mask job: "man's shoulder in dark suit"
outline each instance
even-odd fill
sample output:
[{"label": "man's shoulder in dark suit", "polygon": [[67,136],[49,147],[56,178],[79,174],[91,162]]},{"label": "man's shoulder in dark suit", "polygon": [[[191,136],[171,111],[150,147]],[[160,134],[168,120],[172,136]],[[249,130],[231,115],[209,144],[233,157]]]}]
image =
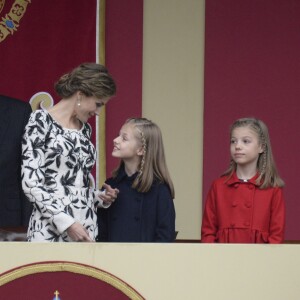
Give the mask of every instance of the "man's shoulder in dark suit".
[{"label": "man's shoulder in dark suit", "polygon": [[30,104],[21,100],[7,96],[4,95],[0,95],[0,108],[14,107],[22,109],[29,109],[31,110]]},{"label": "man's shoulder in dark suit", "polygon": [[28,221],[31,208],[28,200],[26,200],[21,187],[21,142],[24,130],[30,116],[31,111],[31,107],[29,103],[11,97],[0,95],[0,227],[9,227],[24,226],[28,225]]}]

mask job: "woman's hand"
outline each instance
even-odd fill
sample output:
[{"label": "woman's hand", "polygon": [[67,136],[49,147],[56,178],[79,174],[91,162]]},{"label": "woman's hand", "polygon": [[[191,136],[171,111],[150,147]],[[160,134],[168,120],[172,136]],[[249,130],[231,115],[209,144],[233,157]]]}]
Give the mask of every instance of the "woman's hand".
[{"label": "woman's hand", "polygon": [[80,223],[76,222],[75,222],[67,229],[67,233],[71,239],[75,242],[93,242],[93,241],[89,236],[87,231]]},{"label": "woman's hand", "polygon": [[105,193],[104,193],[98,196],[102,199],[105,204],[109,204],[113,203],[116,199],[119,192],[119,190],[115,188],[115,189],[111,187],[111,186],[105,183],[104,182],[103,186],[105,189]]}]

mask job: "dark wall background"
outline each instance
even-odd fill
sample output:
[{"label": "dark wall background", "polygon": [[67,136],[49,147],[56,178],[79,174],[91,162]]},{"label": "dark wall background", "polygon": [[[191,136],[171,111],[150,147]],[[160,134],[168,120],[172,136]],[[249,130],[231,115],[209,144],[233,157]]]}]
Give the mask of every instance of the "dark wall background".
[{"label": "dark wall background", "polygon": [[286,182],[285,193],[287,212],[286,240],[300,240],[300,211],[299,190],[300,142],[299,138],[300,88],[300,1],[294,0],[207,0],[206,4],[205,41],[205,89],[204,118],[204,156],[203,191],[204,201],[212,180],[219,176],[228,166],[229,160],[229,125],[238,118],[250,116],[262,119],[268,126],[270,133],[273,152],[280,174]]}]

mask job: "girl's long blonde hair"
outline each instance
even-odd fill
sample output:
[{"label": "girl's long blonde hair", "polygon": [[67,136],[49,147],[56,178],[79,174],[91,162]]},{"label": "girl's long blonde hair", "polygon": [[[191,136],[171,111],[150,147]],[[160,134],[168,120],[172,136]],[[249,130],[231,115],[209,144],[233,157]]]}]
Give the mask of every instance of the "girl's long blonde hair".
[{"label": "girl's long blonde hair", "polygon": [[[257,134],[259,142],[263,149],[263,152],[259,156],[257,164],[257,168],[259,175],[256,181],[257,184],[260,184],[260,188],[263,189],[270,187],[284,187],[284,182],[279,176],[273,156],[272,152],[270,139],[268,129],[264,122],[258,119],[254,118],[242,118],[235,121],[232,125],[230,129],[230,139],[234,129],[240,127],[247,127]],[[223,176],[231,177],[234,171],[236,171],[237,165],[232,158],[228,169],[224,172]]]},{"label": "girl's long blonde hair", "polygon": [[[136,178],[133,183],[133,188],[137,189],[140,192],[145,192],[149,191],[152,185],[155,180],[167,184],[170,190],[173,200],[175,195],[174,187],[167,166],[165,156],[163,143],[161,131],[157,125],[151,121],[145,118],[130,118],[124,124],[131,124],[136,129],[135,132],[136,138],[140,141],[143,148],[143,153],[141,161],[139,167],[138,174]],[[118,173],[124,163],[121,159],[119,167],[113,171],[113,177],[116,177]]]}]

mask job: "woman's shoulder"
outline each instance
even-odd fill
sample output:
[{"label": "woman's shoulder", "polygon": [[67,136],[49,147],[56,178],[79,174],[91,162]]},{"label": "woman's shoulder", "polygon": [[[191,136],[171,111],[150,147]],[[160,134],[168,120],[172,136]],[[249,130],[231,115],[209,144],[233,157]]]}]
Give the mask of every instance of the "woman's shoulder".
[{"label": "woman's shoulder", "polygon": [[48,111],[47,113],[46,111],[42,109],[40,109],[33,111],[30,115],[30,119],[33,123],[33,121],[37,121],[46,122],[49,117]]},{"label": "woman's shoulder", "polygon": [[45,110],[39,109],[40,110],[36,110],[31,113],[30,116],[29,120],[26,126],[29,131],[29,133],[37,129],[40,134],[41,134],[45,133],[53,122],[50,115]]}]

